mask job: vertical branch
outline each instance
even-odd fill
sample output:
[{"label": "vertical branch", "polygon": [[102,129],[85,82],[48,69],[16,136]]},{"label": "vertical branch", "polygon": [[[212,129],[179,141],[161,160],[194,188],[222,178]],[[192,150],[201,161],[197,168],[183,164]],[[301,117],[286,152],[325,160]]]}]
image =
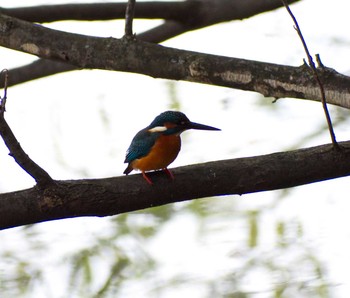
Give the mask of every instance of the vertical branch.
[{"label": "vertical branch", "polygon": [[313,75],[319,86],[321,94],[321,100],[324,112],[326,117],[327,123],[331,138],[333,146],[336,148],[340,147],[339,146],[336,140],[336,137],[334,132],[331,118],[328,110],[325,93],[323,84],[322,83],[319,76],[314,62],[311,56],[304,38],[298,23],[295,17],[289,7],[289,6],[285,0],[281,0],[284,5],[286,8],[294,23],[294,28],[297,32],[300,38],[307,56],[308,62],[311,69],[313,73]]},{"label": "vertical branch", "polygon": [[53,183],[54,181],[45,170],[44,170],[32,160],[29,157],[24,151],[17,140],[13,133],[11,129],[5,120],[4,115],[7,96],[8,78],[8,70],[3,70],[0,74],[5,74],[4,83],[4,96],[2,97],[0,96],[1,103],[0,104],[0,134],[10,152],[9,155],[13,157],[19,166],[34,178],[39,187],[45,187]]},{"label": "vertical branch", "polygon": [[135,4],[136,0],[128,0],[127,7],[126,5],[125,22],[125,36],[128,37],[132,37],[133,35],[133,23],[135,8]]},{"label": "vertical branch", "polygon": [[8,72],[10,72],[6,69],[3,69],[0,74],[0,79],[2,74],[4,75],[4,95],[2,98],[0,95],[0,111],[2,117],[5,111],[6,102],[7,96],[8,78]]}]

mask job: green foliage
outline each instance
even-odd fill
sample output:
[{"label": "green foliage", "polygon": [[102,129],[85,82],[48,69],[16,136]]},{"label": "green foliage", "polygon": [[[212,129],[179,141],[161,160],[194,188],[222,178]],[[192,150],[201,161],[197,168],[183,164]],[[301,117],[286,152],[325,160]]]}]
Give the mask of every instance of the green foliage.
[{"label": "green foliage", "polygon": [[257,246],[258,244],[258,220],[257,215],[258,217],[258,211],[256,210],[252,210],[248,212],[247,216],[249,228],[248,246],[251,248],[253,248]]},{"label": "green foliage", "polygon": [[[87,298],[122,297],[126,288],[132,284],[147,283],[146,297],[161,297],[169,291],[176,291],[182,287],[200,287],[205,294],[201,297],[226,297],[251,298],[260,293],[265,293],[269,297],[281,298],[298,297],[315,297],[326,298],[331,296],[327,280],[327,274],[323,264],[314,253],[304,243],[301,222],[277,219],[265,226],[263,231],[260,227],[278,204],[272,201],[259,209],[253,209],[237,203],[237,197],[223,199],[211,198],[192,201],[185,203],[164,206],[118,216],[111,218],[108,230],[92,238],[91,243],[67,254],[61,265],[69,269],[69,273],[62,276],[63,284],[68,284],[63,297],[82,297]],[[196,231],[196,242],[213,244],[221,234],[229,235],[230,230],[235,234],[240,233],[246,241],[230,243],[231,249],[226,262],[233,264],[231,270],[220,273],[213,278],[196,279],[184,271],[182,275],[177,274],[165,280],[160,275],[162,268],[156,256],[150,253],[148,245],[159,237],[159,233],[179,217],[191,217]],[[45,269],[25,257],[18,256],[15,252],[2,251],[2,260],[6,259],[7,268],[6,275],[2,270],[0,289],[10,297],[29,297],[35,286],[45,287]],[[34,227],[21,230],[28,243],[36,243],[40,236]],[[30,248],[34,251],[41,252],[46,247],[39,243]],[[267,246],[265,238],[273,239]],[[263,286],[259,280],[266,280]],[[190,243],[180,243],[186,247]],[[250,284],[255,280],[258,285]]]},{"label": "green foliage", "polygon": [[5,268],[1,268],[0,275],[0,293],[7,293],[8,297],[23,297],[33,289],[35,282],[42,282],[42,272],[40,268],[36,268],[31,264],[30,260],[26,260],[21,256],[17,255],[11,251],[2,251],[1,259],[3,264],[9,264],[12,266],[6,266]]}]

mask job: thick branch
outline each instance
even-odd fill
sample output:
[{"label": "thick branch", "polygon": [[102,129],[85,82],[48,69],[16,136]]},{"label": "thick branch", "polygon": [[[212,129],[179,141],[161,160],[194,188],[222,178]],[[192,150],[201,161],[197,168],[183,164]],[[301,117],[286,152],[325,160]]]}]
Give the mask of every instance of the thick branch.
[{"label": "thick branch", "polygon": [[[171,20],[197,27],[209,26],[216,23],[233,20],[243,19],[257,14],[275,9],[282,6],[281,0],[267,0],[263,1],[249,0],[189,0],[185,1],[173,1],[159,2],[161,1],[138,2],[135,14],[135,18],[146,19],[158,19]],[[91,3],[69,4],[43,5],[30,7],[12,8],[0,8],[1,13],[31,22],[41,23],[68,20],[91,21],[102,20],[123,19],[125,16],[126,2],[121,3]],[[291,0],[287,3],[293,3],[301,0]]]},{"label": "thick branch", "polygon": [[[101,38],[63,32],[46,28],[39,25],[35,25],[0,14],[0,27],[2,31],[0,38],[0,45],[13,49],[29,53],[43,58],[56,60],[68,63],[79,68],[101,69],[139,73],[158,78],[196,82],[259,92],[266,96],[277,97],[293,97],[320,101],[321,99],[318,85],[314,81],[312,73],[307,66],[297,67],[292,67],[213,55],[198,53],[170,48],[138,41],[128,41],[111,38]],[[350,78],[329,69],[319,69],[320,77],[323,83],[328,103],[350,108]]]},{"label": "thick branch", "polygon": [[162,172],[148,173],[155,184],[151,186],[144,181],[141,175],[135,175],[105,179],[65,181],[59,181],[44,190],[35,188],[0,195],[0,229],[51,220],[83,216],[108,216],[161,205],[211,196],[216,196],[234,194],[242,194],[286,188],[325,180],[350,175],[350,142],[340,143],[341,150],[335,150],[331,144],[298,150],[253,157],[219,161],[177,168],[172,170],[175,176],[175,180],[171,180]]},{"label": "thick branch", "polygon": [[[69,4],[43,5],[30,7],[10,8],[6,9],[4,8],[0,9],[1,13],[31,22],[43,23],[48,22],[53,22],[65,20],[90,21],[120,19],[125,19],[126,2],[121,3],[89,3]],[[193,7],[198,7],[198,3],[190,1],[178,2],[180,1],[175,1],[171,2],[141,2],[137,3],[137,10],[134,18],[149,19],[161,19],[176,20],[180,21],[186,19],[189,15],[189,11]]]},{"label": "thick branch", "polygon": [[[158,43],[191,30],[208,26],[220,22],[235,20],[251,17],[257,14],[278,8],[283,4],[278,0],[268,0],[264,1],[246,0],[218,0],[208,3],[207,0],[190,0],[182,2],[142,2],[138,3],[136,11],[136,18],[161,18],[167,21],[165,23],[145,32],[138,34],[138,39],[149,42]],[[42,6],[8,9],[0,9],[5,14],[29,21],[36,22],[47,22],[71,19],[78,20],[102,20],[120,18],[124,18],[126,3],[94,3],[92,4],[73,4],[46,6]],[[12,85],[24,82],[57,73],[71,70],[73,69],[45,60],[40,63],[40,68],[33,64],[15,69],[11,70],[11,78],[17,77],[17,80],[12,80]],[[42,74],[39,72],[42,68],[46,71]],[[289,4],[300,0],[290,0]],[[22,75],[24,72],[29,75]]]},{"label": "thick branch", "polygon": [[[47,76],[55,74],[74,70],[78,70],[78,68],[70,64],[57,61],[48,60],[44,59],[39,59],[27,65],[21,67],[15,68],[9,70],[9,76],[10,80],[9,85],[12,86],[28,81],[46,77]],[[0,82],[0,88],[4,88],[2,82]]]}]

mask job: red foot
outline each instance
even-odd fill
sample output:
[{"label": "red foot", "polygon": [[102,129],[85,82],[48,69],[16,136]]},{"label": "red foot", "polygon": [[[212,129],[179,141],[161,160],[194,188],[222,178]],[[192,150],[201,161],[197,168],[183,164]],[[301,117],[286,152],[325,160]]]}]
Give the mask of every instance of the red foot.
[{"label": "red foot", "polygon": [[151,179],[147,176],[145,172],[142,172],[142,175],[145,180],[146,180],[149,185],[153,185],[153,183]]},{"label": "red foot", "polygon": [[165,168],[162,170],[169,176],[171,180],[174,180],[174,175],[173,174],[169,169]]}]

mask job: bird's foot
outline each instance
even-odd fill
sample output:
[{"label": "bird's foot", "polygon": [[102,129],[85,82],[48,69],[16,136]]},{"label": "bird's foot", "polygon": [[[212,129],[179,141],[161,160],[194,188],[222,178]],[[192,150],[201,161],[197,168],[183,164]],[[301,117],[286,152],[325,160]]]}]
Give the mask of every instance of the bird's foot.
[{"label": "bird's foot", "polygon": [[142,172],[142,175],[145,180],[146,180],[149,185],[153,185],[153,183],[151,179],[147,176],[145,172]]},{"label": "bird's foot", "polygon": [[174,180],[174,175],[173,174],[169,169],[165,168],[162,170],[168,175],[171,180]]}]

